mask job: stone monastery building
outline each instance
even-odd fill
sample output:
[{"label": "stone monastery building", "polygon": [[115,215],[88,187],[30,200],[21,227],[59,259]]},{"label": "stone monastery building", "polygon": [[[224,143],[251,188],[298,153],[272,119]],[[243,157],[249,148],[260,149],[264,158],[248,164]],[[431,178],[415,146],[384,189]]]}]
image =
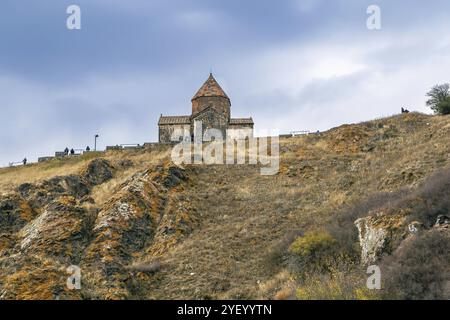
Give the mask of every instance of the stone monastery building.
[{"label": "stone monastery building", "polygon": [[249,129],[253,130],[254,123],[252,118],[231,118],[231,103],[230,99],[217,82],[211,73],[209,77],[192,99],[192,114],[185,116],[161,116],[158,123],[159,129],[159,143],[170,143],[172,133],[175,129],[189,126],[191,135],[193,138],[194,130],[194,123],[201,120],[203,133],[207,129],[218,129],[222,131],[223,138],[226,138],[226,129]]}]

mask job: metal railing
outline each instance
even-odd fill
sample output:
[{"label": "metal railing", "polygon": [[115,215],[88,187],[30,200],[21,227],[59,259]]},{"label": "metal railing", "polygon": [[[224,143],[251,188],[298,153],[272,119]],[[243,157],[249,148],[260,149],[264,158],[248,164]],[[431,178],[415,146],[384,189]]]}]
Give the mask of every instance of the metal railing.
[{"label": "metal railing", "polygon": [[9,162],[8,165],[10,167],[18,166],[19,165],[23,165],[24,163],[23,161],[19,161],[17,162]]},{"label": "metal railing", "polygon": [[310,134],[310,131],[308,130],[303,130],[299,131],[291,131],[291,135],[293,136],[306,135]]}]

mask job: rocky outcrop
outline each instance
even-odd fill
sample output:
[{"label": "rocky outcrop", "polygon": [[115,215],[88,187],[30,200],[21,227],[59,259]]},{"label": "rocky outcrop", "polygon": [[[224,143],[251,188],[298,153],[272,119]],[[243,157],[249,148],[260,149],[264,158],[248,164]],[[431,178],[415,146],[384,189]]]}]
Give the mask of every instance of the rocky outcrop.
[{"label": "rocky outcrop", "polygon": [[36,184],[26,183],[19,186],[16,191],[0,199],[0,267],[2,271],[0,278],[2,285],[0,292],[0,297],[4,299],[38,299],[79,298],[79,294],[74,292],[66,292],[65,281],[67,277],[66,268],[72,264],[78,264],[81,260],[83,252],[89,241],[93,222],[97,213],[96,209],[88,209],[82,205],[88,200],[92,187],[112,178],[114,169],[110,163],[102,158],[91,161],[79,174],[55,177]]},{"label": "rocky outcrop", "polygon": [[112,199],[100,210],[92,229],[93,239],[87,248],[81,266],[87,276],[85,286],[90,295],[98,298],[115,299],[126,298],[128,294],[126,283],[129,276],[126,267],[133,259],[140,255],[142,250],[152,239],[156,226],[160,219],[160,212],[162,205],[158,190],[149,178],[149,172],[143,172],[135,175],[119,187]]},{"label": "rocky outcrop", "polygon": [[35,216],[35,214],[27,202],[17,194],[10,194],[0,198],[0,235],[6,233],[13,233],[19,230]]},{"label": "rocky outcrop", "polygon": [[47,205],[58,198],[64,196],[70,196],[79,199],[81,199],[89,194],[90,188],[80,175],[70,175],[68,176],[63,176],[55,177],[49,180],[47,180],[39,184],[32,184],[28,183],[20,185],[17,189],[19,195],[29,203],[35,210],[42,210]]},{"label": "rocky outcrop", "polygon": [[15,235],[16,239],[15,246],[9,250],[8,255],[0,258],[0,267],[3,272],[3,289],[0,296],[5,299],[68,299],[79,298],[78,293],[66,291],[65,280],[68,276],[65,269],[72,264],[78,264],[81,259],[83,251],[88,242],[92,222],[93,212],[81,207],[73,197],[62,197],[48,205],[42,213],[26,225]]},{"label": "rocky outcrop", "polygon": [[[190,166],[185,169],[166,163],[154,166],[170,157],[170,149],[114,151],[104,154],[110,160],[96,159],[79,172],[73,172],[87,159],[100,155],[94,153],[22,167],[0,169],[0,189],[5,192],[18,181],[22,184],[8,195],[0,194],[0,299],[165,299],[258,298],[259,285],[269,284],[273,275],[290,264],[285,255],[285,236],[300,230],[322,229],[331,220],[340,226],[333,235],[339,243],[336,260],[340,269],[342,262],[345,275],[340,285],[340,270],[330,278],[320,275],[312,285],[340,291],[365,282],[352,272],[354,265],[354,217],[368,214],[380,205],[395,206],[394,211],[378,210],[380,216],[363,220],[358,224],[367,263],[395,249],[398,235],[400,244],[388,257],[394,257],[394,273],[413,278],[421,272],[404,272],[405,268],[427,266],[424,283],[433,283],[428,276],[431,267],[443,276],[450,273],[444,268],[434,268],[438,264],[447,265],[446,246],[438,247],[445,232],[445,218],[434,228],[438,214],[447,214],[449,206],[437,204],[430,198],[449,199],[429,187],[409,213],[397,210],[397,199],[405,193],[400,188],[409,190],[435,170],[450,165],[448,138],[450,131],[449,118],[421,116],[420,124],[404,125],[411,114],[373,123],[353,125],[322,133],[287,139],[281,142],[281,170],[279,176],[269,179],[260,176],[257,166]],[[67,289],[68,268],[71,264],[81,267],[81,290]],[[284,287],[283,282],[292,279],[294,288],[306,277],[288,273],[265,298],[271,298]],[[353,203],[358,204],[378,192],[390,193],[342,214],[331,215]],[[428,245],[424,245],[422,236],[437,228],[441,229]],[[384,256],[381,262],[383,287],[387,279]],[[34,182],[25,180],[28,175],[34,179],[49,174],[45,181]],[[417,243],[432,254],[419,254]],[[49,179],[64,169],[72,173]],[[387,216],[397,217],[392,222]],[[417,291],[413,283],[411,290]]]},{"label": "rocky outcrop", "polygon": [[81,175],[83,179],[88,185],[92,186],[99,185],[113,178],[114,173],[115,169],[110,162],[104,159],[100,158],[92,161],[82,170]]},{"label": "rocky outcrop", "polygon": [[[359,243],[361,248],[361,262],[366,265],[376,262],[383,254],[390,254],[402,245],[403,242],[407,242],[411,238],[420,233],[427,232],[430,230],[425,229],[423,223],[415,221],[406,224],[406,217],[404,214],[390,215],[380,212],[379,213],[355,220],[355,225],[358,230]],[[450,227],[450,218],[444,215],[439,215],[432,229],[436,231],[447,231]]]},{"label": "rocky outcrop", "polygon": [[[178,189],[183,181],[187,181],[188,175],[183,168],[170,165],[156,167],[136,174],[120,186],[111,200],[100,210],[93,227],[93,238],[86,250],[81,266],[88,279],[85,284],[90,296],[109,299],[122,299],[130,297],[130,282],[137,281],[133,274],[134,269],[128,267],[140,260],[153,259],[163,253],[192,229],[194,220],[192,216],[177,194]],[[173,203],[178,203],[177,207],[173,207]],[[141,273],[141,278],[147,276]]]},{"label": "rocky outcrop", "polygon": [[21,185],[17,188],[17,193],[31,205],[35,209],[41,209],[46,205],[57,199],[58,197],[67,196],[73,197],[81,201],[85,201],[90,200],[86,197],[91,191],[92,187],[103,183],[109,180],[113,177],[114,168],[106,159],[95,159],[88,164],[78,175],[59,176],[46,180],[41,183],[37,184],[26,183]]},{"label": "rocky outcrop", "polygon": [[[195,215],[189,204],[180,194],[190,177],[184,168],[167,163],[138,172],[114,189],[110,200],[100,207],[96,207],[90,196],[93,187],[104,183],[113,178],[115,168],[105,159],[97,159],[92,161],[77,174],[57,177],[35,184],[21,184],[14,193],[0,198],[0,299],[122,299],[136,296],[136,281],[142,281],[153,274],[146,269],[130,267],[159,257],[192,230],[195,224]],[[72,265],[80,266],[82,274],[82,290],[71,291],[67,288],[66,281],[68,277],[67,268]]]},{"label": "rocky outcrop", "polygon": [[442,228],[450,228],[450,217],[449,217],[445,215],[439,215],[437,218],[435,225],[435,227]]},{"label": "rocky outcrop", "polygon": [[381,212],[376,214],[356,220],[355,224],[358,230],[358,234],[361,251],[361,262],[364,264],[370,264],[375,262],[384,254],[389,254],[404,237],[406,228],[405,219],[404,215],[386,215]]},{"label": "rocky outcrop", "polygon": [[28,202],[16,194],[10,194],[0,198],[0,252],[5,249],[5,253],[13,246],[16,240],[16,233],[28,223],[37,215],[36,211],[31,208]]},{"label": "rocky outcrop", "polygon": [[33,254],[40,253],[49,256],[63,257],[67,262],[79,260],[83,246],[89,238],[89,231],[92,219],[92,215],[85,208],[81,207],[73,197],[62,197],[45,207],[45,211],[19,231],[18,236],[19,241],[16,248],[18,252],[23,253],[33,252]]}]

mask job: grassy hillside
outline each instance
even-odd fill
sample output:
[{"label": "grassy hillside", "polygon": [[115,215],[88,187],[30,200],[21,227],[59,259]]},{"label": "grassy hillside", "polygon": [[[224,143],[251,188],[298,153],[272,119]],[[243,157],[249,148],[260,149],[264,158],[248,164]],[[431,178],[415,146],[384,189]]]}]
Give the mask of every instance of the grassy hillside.
[{"label": "grassy hillside", "polygon": [[[147,299],[270,298],[383,298],[383,292],[368,292],[365,288],[365,270],[360,264],[355,225],[341,224],[339,218],[349,216],[348,212],[361,211],[350,219],[368,215],[380,206],[415,192],[438,170],[450,168],[450,117],[429,116],[414,113],[352,125],[345,125],[320,134],[281,139],[280,147],[281,161],[279,174],[275,176],[261,176],[257,167],[249,165],[189,166],[179,169],[169,163],[170,149],[95,153],[82,157],[0,170],[0,297],[4,298]],[[78,291],[70,291],[65,288],[66,268],[72,264],[80,265],[83,272],[83,288]],[[383,260],[387,270],[393,264]]]}]

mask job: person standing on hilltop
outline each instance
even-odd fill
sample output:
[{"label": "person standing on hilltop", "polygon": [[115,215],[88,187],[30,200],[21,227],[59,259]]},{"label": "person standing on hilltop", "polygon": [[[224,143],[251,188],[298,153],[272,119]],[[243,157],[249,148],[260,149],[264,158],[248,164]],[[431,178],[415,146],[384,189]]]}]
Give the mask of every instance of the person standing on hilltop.
[{"label": "person standing on hilltop", "polygon": [[68,155],[69,154],[69,150],[67,146],[64,151],[65,155]]},{"label": "person standing on hilltop", "polygon": [[75,153],[74,149],[72,148],[70,151],[70,155],[74,155]]},{"label": "person standing on hilltop", "polygon": [[26,157],[22,160],[24,167],[27,163],[27,158]]}]

